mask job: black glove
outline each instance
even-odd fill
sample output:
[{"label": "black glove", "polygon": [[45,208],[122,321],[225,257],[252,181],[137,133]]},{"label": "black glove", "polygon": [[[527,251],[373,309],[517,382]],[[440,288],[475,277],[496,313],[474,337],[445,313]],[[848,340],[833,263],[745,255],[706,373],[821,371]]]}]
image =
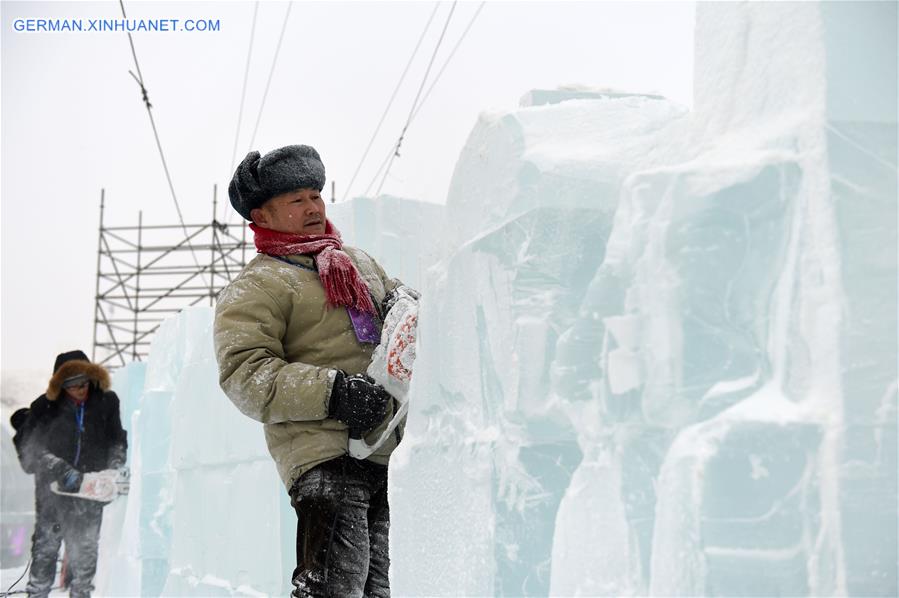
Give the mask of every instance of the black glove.
[{"label": "black glove", "polygon": [[61,491],[71,493],[77,493],[80,488],[83,478],[83,474],[75,469],[70,467],[69,467],[63,475],[58,478],[59,488]]},{"label": "black glove", "polygon": [[107,469],[120,469],[124,467],[127,460],[127,455],[125,446],[119,442],[110,447],[108,454],[108,464]]},{"label": "black glove", "polygon": [[376,384],[372,378],[360,374],[348,376],[343,372],[338,370],[334,382],[329,402],[329,417],[345,423],[349,427],[350,433],[350,438],[359,438],[382,422],[386,415],[388,402],[393,398],[384,388]]}]

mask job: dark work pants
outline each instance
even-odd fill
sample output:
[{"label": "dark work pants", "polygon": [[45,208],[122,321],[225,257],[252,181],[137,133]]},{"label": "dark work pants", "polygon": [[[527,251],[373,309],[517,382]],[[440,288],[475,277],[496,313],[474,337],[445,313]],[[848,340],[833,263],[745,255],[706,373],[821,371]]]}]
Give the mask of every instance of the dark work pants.
[{"label": "dark work pants", "polygon": [[92,581],[97,568],[98,543],[102,517],[103,504],[95,501],[57,495],[50,492],[49,488],[40,483],[36,490],[36,516],[34,533],[32,537],[32,557],[29,579],[26,589],[29,597],[47,597],[56,576],[56,568],[61,542],[65,542],[70,583],[70,596],[80,598],[89,597],[93,588]]},{"label": "dark work pants", "polygon": [[297,566],[293,575],[294,597],[339,598],[388,598],[390,594],[388,575],[389,565],[389,508],[387,498],[387,467],[347,457],[341,457],[317,466],[300,477],[289,492],[298,517],[297,540]]}]

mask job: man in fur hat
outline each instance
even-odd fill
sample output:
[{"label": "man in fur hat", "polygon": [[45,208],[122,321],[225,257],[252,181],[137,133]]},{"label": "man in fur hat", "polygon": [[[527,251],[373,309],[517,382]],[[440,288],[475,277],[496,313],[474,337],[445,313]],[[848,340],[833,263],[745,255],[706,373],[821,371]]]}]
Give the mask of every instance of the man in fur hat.
[{"label": "man in fur hat", "polygon": [[119,399],[110,389],[110,378],[106,368],[90,362],[83,351],[70,351],[57,356],[47,391],[31,404],[27,412],[14,414],[17,419],[15,442],[23,468],[26,472],[35,474],[36,516],[29,581],[26,590],[29,597],[46,597],[54,581],[60,544],[64,539],[68,558],[71,597],[89,597],[93,588],[92,581],[96,571],[99,534],[104,503],[52,493],[50,486],[55,481],[63,492],[78,493],[84,473],[123,467],[126,459],[127,439],[120,420]]},{"label": "man in fur hat", "polygon": [[294,144],[263,155],[252,151],[238,167],[228,190],[233,208],[250,221],[259,253],[219,297],[216,310],[214,337],[222,390],[243,413],[264,424],[266,442],[298,516],[293,596],[389,597],[387,463],[400,438],[400,429],[365,461],[347,455],[348,437],[376,439],[398,408],[393,397],[364,374],[380,338],[380,330],[391,294],[399,285],[364,251],[343,245],[340,234],[327,218],[322,192],[326,174],[318,152],[309,146]]}]

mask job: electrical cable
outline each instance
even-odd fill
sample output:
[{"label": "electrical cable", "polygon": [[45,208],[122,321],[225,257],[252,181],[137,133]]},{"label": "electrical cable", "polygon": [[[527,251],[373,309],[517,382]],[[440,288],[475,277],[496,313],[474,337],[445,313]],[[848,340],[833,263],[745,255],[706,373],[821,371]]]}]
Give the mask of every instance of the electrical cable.
[{"label": "electrical cable", "polygon": [[[454,0],[449,12],[445,23],[440,35],[418,91],[410,109],[410,113],[398,139],[395,145],[382,179],[375,194],[377,196],[380,192],[387,177],[395,157],[399,156],[399,150],[402,144],[406,132],[410,124],[422,92],[427,81],[428,76],[435,60],[439,49],[445,36],[446,32],[458,1]],[[371,185],[366,191],[367,195]]]},{"label": "electrical cable", "polygon": [[[458,49],[485,5],[487,1],[482,1],[467,25],[459,39],[454,46],[435,78],[424,97],[415,109],[410,124],[427,100],[446,68]],[[395,152],[393,148],[385,158],[378,170],[375,179],[384,167],[391,156]]]},{"label": "electrical cable", "polygon": [[[242,117],[244,110],[245,100],[252,53],[259,5],[259,1],[257,0],[254,5],[254,10],[247,56],[239,111],[234,143],[232,152],[232,156],[229,164],[230,168],[229,173],[233,172],[236,167],[236,155],[242,121]],[[222,211],[222,220],[224,220],[227,213],[227,203],[223,202]]]},{"label": "electrical cable", "polygon": [[275,69],[286,29],[293,1],[291,0],[288,4],[272,63],[259,111],[252,136],[250,142],[249,147],[251,152],[255,141],[268,93]]},{"label": "electrical cable", "polygon": [[[293,1],[291,0],[288,4],[272,63],[261,103],[249,145],[248,152],[252,150],[263,112],[270,86],[276,66],[287,25]],[[226,224],[230,224],[235,212],[230,213]]]},{"label": "electrical cable", "polygon": [[427,100],[451,60],[482,10],[486,3],[486,0],[483,0],[480,4],[457,42],[453,48],[430,86],[412,116],[413,120]]},{"label": "electrical cable", "polygon": [[[152,112],[152,105],[148,98],[148,93],[144,84],[131,33],[127,31],[127,34],[138,76],[131,71],[128,71],[140,86],[143,100],[146,107],[166,177],[179,219],[183,231],[185,235],[185,241],[198,268],[201,268],[195,252],[190,240],[190,236],[187,230],[173,184]],[[127,20],[123,0],[119,0],[120,7],[124,18]]]},{"label": "electrical cable", "polygon": [[24,578],[28,571],[32,560],[30,557],[23,571],[22,575],[14,582],[9,587],[4,593],[0,594],[0,596],[8,596],[14,594],[23,593],[27,592],[24,590],[12,592],[12,588],[13,588]]},{"label": "electrical cable", "polygon": [[[448,65],[477,18],[486,1],[482,1],[457,42],[451,51],[422,100],[415,109],[407,126],[409,126],[425,103]],[[391,158],[396,154],[397,146],[387,155],[378,170],[375,179]],[[380,186],[378,192],[380,192]]]},{"label": "electrical cable", "polygon": [[389,101],[361,158],[354,172],[343,196],[342,201],[346,199],[349,193],[381,127],[408,72],[411,65],[441,3],[437,1],[413,51],[400,78],[395,87]]}]

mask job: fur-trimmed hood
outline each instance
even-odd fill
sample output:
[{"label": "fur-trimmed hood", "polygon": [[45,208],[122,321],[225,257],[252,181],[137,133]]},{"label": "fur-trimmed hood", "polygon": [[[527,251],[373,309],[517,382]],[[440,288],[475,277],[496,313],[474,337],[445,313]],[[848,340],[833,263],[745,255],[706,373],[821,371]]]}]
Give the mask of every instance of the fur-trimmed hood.
[{"label": "fur-trimmed hood", "polygon": [[67,361],[62,364],[56,371],[50,379],[46,393],[47,399],[54,402],[62,393],[62,386],[64,381],[69,378],[82,374],[87,376],[90,380],[92,384],[97,386],[103,391],[109,390],[111,386],[111,381],[109,373],[103,366],[86,361],[78,359]]}]

